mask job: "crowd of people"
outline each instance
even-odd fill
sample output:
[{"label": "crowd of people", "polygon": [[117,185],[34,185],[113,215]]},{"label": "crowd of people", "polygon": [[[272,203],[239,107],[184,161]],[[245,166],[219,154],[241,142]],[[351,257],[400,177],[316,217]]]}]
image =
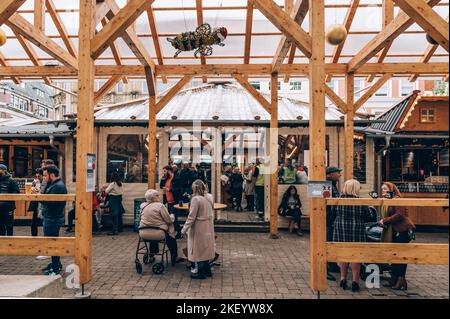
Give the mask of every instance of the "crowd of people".
[{"label": "crowd of people", "polygon": [[[145,195],[146,201],[141,207],[141,227],[154,226],[163,227],[163,233],[151,229],[141,230],[140,236],[146,238],[165,239],[171,254],[173,264],[183,261],[178,256],[177,240],[184,236],[188,237],[187,259],[195,265],[192,269],[192,278],[203,279],[211,276],[211,261],[217,259],[214,228],[214,203],[207,184],[205,172],[191,166],[190,162],[184,162],[181,168],[176,165],[169,165],[164,168],[160,183],[163,195],[161,199],[158,190],[148,190]],[[377,221],[384,228],[380,241],[406,244],[412,240],[415,226],[408,216],[407,207],[383,206],[377,216],[366,206],[327,206],[326,232],[328,242],[367,242],[366,225]],[[245,195],[248,211],[255,210],[261,218],[264,213],[264,164],[259,159],[253,164],[247,166],[242,174],[238,167],[226,166],[221,178],[222,186],[222,196],[224,203],[238,211],[242,211],[242,200]],[[102,186],[99,192],[93,192],[93,223],[94,231],[101,227],[102,215],[108,213],[111,217],[112,230],[108,235],[116,235],[122,230],[124,209],[122,204],[123,186],[119,174],[113,173],[110,184]],[[43,234],[47,237],[58,237],[65,222],[66,202],[43,201],[30,203],[28,211],[32,212],[31,235],[38,236],[38,226],[43,225]],[[31,186],[31,194],[67,194],[66,187],[61,179],[59,170],[52,160],[44,160],[40,168],[35,171],[35,177]],[[283,195],[279,209],[279,215],[293,217],[295,231],[299,236],[303,235],[301,228],[302,204],[296,186],[291,185]],[[332,197],[337,198],[360,198],[361,184],[355,179],[345,180],[341,192],[337,186],[342,177],[340,168],[328,167],[326,172],[327,178],[332,184]],[[359,282],[361,263],[328,263],[328,280],[336,280],[332,273],[340,273],[340,286],[343,290],[348,288],[347,280],[349,267],[352,271],[351,291],[356,292],[360,290]],[[13,236],[15,201],[0,201],[0,236]],[[407,264],[393,264],[391,268],[391,277],[387,286],[397,290],[406,290],[408,286],[406,279]],[[297,178],[307,179],[307,171],[303,168],[297,171],[289,160],[280,170],[279,175],[280,179],[287,183],[297,183]],[[6,166],[0,164],[0,193],[19,194],[19,186],[8,172]],[[50,275],[59,274],[62,269],[60,257],[37,256],[40,259],[51,258],[51,262],[43,270],[44,274]],[[386,182],[381,185],[381,198],[398,198],[402,195],[394,184]],[[189,203],[189,213],[183,226],[178,221],[180,210],[175,209],[175,204]],[[76,211],[72,209],[68,215],[68,231],[72,231]],[[150,254],[156,254],[159,246],[155,243],[150,246]]]}]

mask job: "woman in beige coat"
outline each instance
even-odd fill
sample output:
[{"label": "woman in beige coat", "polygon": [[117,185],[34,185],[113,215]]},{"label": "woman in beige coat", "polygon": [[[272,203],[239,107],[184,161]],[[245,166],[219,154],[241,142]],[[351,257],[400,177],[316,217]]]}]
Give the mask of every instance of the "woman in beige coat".
[{"label": "woman in beige coat", "polygon": [[213,202],[212,197],[208,194],[206,185],[200,180],[196,180],[193,184],[193,196],[190,205],[190,213],[182,230],[182,234],[188,236],[188,260],[197,264],[198,272],[195,274],[191,274],[191,277],[195,279],[204,279],[212,276],[210,264],[210,261],[215,258],[215,242]]},{"label": "woman in beige coat", "polygon": [[175,237],[174,223],[174,216],[169,214],[165,206],[162,203],[158,191],[151,189],[145,193],[146,203],[141,203],[141,211],[140,228],[151,226],[160,228],[164,230],[152,229],[140,229],[139,234],[142,239],[146,240],[150,240],[150,254],[153,255],[159,252],[159,241],[165,240],[171,254],[171,260],[173,265],[184,260],[178,258],[178,249]]}]

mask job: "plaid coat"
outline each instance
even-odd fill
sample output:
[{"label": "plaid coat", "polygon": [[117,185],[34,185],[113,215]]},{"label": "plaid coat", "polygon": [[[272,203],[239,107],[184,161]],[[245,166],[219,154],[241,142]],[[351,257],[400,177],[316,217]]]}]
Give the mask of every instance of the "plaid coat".
[{"label": "plaid coat", "polygon": [[[365,229],[365,224],[370,222],[370,212],[368,206],[335,206],[334,208],[336,217],[334,222],[333,241],[336,242],[365,242],[367,241]],[[342,198],[350,198],[353,196],[344,196],[343,194]]]}]

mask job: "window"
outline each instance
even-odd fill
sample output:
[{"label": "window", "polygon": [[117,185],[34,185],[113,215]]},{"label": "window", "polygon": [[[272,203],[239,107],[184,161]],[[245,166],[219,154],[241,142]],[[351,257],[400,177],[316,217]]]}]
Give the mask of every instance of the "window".
[{"label": "window", "polygon": [[327,83],[327,84],[329,87],[330,88],[334,91],[338,91],[338,82],[335,80],[333,80]]},{"label": "window", "polygon": [[415,88],[415,84],[409,81],[405,80],[402,81],[401,92],[401,96],[407,96],[411,94],[414,90]]},{"label": "window", "polygon": [[435,111],[434,109],[426,108],[420,110],[420,122],[423,123],[434,123],[435,121]]},{"label": "window", "polygon": [[363,88],[363,81],[361,80],[356,80],[355,79],[354,84],[355,97],[361,97],[362,93],[361,91]]},{"label": "window", "polygon": [[123,82],[119,82],[117,85],[117,93],[124,93],[124,86]]},{"label": "window", "polygon": [[390,85],[386,84],[378,90],[375,94],[375,96],[382,97],[387,97],[389,93],[389,86]]},{"label": "window", "polygon": [[49,113],[48,109],[40,105],[39,105],[37,113],[37,115],[41,117],[48,118],[49,114]]},{"label": "window", "polygon": [[[281,89],[281,83],[282,82],[278,81],[278,91],[282,90]],[[271,90],[271,81],[269,81],[269,90]]]},{"label": "window", "polygon": [[29,111],[29,104],[28,100],[26,100],[17,96],[13,95],[12,98],[12,106],[16,108],[23,111]]},{"label": "window", "polygon": [[249,85],[252,85],[256,90],[260,90],[261,86],[259,81],[254,81],[249,83],[251,84]]},{"label": "window", "polygon": [[301,91],[302,89],[302,82],[300,81],[294,81],[290,82],[290,90],[293,91]]},{"label": "window", "polygon": [[125,183],[147,183],[148,175],[148,143],[146,135],[108,135],[107,142],[108,147],[107,152],[107,182],[111,182],[111,177],[113,173],[117,172]]}]

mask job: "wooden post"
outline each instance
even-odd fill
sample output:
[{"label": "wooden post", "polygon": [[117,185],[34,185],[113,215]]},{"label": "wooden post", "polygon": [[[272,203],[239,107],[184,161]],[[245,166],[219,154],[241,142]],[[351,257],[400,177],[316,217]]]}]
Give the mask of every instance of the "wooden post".
[{"label": "wooden post", "polygon": [[344,180],[346,181],[353,178],[354,174],[354,118],[355,114],[354,105],[354,74],[349,72],[346,76],[346,99],[347,107],[344,119],[345,124],[344,125]]},{"label": "wooden post", "polygon": [[91,280],[92,276],[92,193],[87,191],[86,167],[88,153],[93,153],[94,147],[94,60],[91,56],[91,40],[95,34],[95,12],[96,0],[80,0],[79,55],[78,61],[79,65],[78,88],[77,125],[77,135],[76,156],[77,160],[76,173],[76,228],[75,261],[80,270],[80,284],[86,284]]},{"label": "wooden post", "polygon": [[156,95],[150,95],[149,100],[149,115],[148,138],[148,189],[156,189],[156,170],[157,164],[156,166],[157,159],[156,155],[157,145],[156,131],[157,129],[156,106]]},{"label": "wooden post", "polygon": [[45,0],[34,0],[34,26],[40,31],[44,31],[45,29],[45,13],[46,9],[45,4]]},{"label": "wooden post", "polygon": [[269,150],[270,154],[270,225],[270,239],[278,239],[278,194],[278,73],[273,73],[271,76],[271,108],[270,131],[270,146]]},{"label": "wooden post", "polygon": [[[312,40],[312,56],[310,60],[310,72],[309,76],[310,84],[310,125],[309,129],[311,150],[310,151],[310,181],[324,181],[326,178],[326,144],[325,105],[325,65],[324,0],[310,0],[310,32]],[[326,247],[326,204],[324,199],[310,199],[310,229],[311,235],[310,248],[311,270],[311,278],[310,285],[312,290],[319,292],[327,290]]]}]

